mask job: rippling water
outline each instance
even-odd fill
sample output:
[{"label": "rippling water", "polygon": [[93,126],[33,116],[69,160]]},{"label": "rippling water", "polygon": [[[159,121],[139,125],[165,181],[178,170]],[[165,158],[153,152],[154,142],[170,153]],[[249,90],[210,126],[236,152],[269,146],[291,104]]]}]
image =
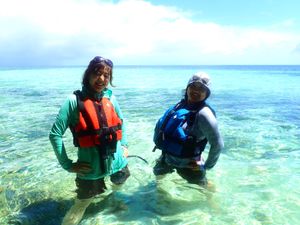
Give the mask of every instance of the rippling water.
[{"label": "rippling water", "polygon": [[[95,200],[87,210],[81,224],[253,224],[300,224],[300,133],[299,129],[300,121],[300,66],[205,66],[132,67],[116,67],[114,71],[114,90],[127,122],[130,154],[143,156],[149,163],[149,165],[136,158],[128,158],[132,175],[124,185],[118,189],[109,184],[109,191]],[[81,78],[84,68],[48,68],[13,70],[0,70],[0,203],[0,224],[60,224],[63,216],[70,207],[75,196],[74,174],[69,174],[59,166],[48,139],[48,134],[60,106],[69,94],[80,87]],[[156,121],[166,108],[178,101],[190,75],[199,70],[204,70],[212,76],[212,95],[209,102],[216,109],[220,130],[224,136],[225,148],[215,168],[208,172],[208,179],[215,185],[215,190],[200,189],[196,186],[187,183],[174,173],[159,181],[152,175],[152,168],[160,151],[153,152],[152,133]],[[65,143],[70,157],[76,160],[76,150],[72,145],[71,135],[69,131],[65,134]]]}]

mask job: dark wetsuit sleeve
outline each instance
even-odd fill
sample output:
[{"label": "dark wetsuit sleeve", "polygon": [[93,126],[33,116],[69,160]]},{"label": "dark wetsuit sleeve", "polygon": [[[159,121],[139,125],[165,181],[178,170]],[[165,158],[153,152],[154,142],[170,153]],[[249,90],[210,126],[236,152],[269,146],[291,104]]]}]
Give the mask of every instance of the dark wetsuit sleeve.
[{"label": "dark wetsuit sleeve", "polygon": [[207,139],[210,146],[208,156],[205,162],[205,167],[206,169],[210,169],[214,167],[217,162],[221,152],[224,146],[223,140],[219,131],[217,121],[215,117],[211,111],[208,107],[204,107],[203,109],[198,112],[196,121],[198,128]]}]

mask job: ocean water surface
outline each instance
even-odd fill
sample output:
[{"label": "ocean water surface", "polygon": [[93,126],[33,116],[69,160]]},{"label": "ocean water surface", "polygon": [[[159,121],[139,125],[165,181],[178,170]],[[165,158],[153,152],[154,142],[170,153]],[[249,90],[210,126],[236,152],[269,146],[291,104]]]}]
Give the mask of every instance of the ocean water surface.
[{"label": "ocean water surface", "polygon": [[[128,158],[131,176],[123,186],[117,189],[107,180],[109,190],[103,196],[99,196],[88,208],[80,225],[95,224],[181,224],[300,224],[300,218],[300,87],[300,66],[117,66],[114,70],[114,90],[126,120],[130,155],[140,155],[147,160],[148,164],[137,158]],[[64,68],[0,69],[0,224],[34,224],[53,225],[60,224],[64,215],[71,206],[76,195],[74,181],[75,175],[63,170],[58,163],[48,139],[48,135],[60,106],[69,94],[80,88],[84,67],[70,67]],[[212,79],[212,94],[208,102],[216,111],[220,130],[224,139],[225,147],[215,168],[207,172],[207,177],[214,184],[214,189],[204,189],[187,183],[174,173],[157,182],[151,171],[160,152],[152,152],[153,144],[152,139],[153,131],[156,121],[167,108],[179,100],[190,76],[199,70],[208,72]],[[71,133],[67,131],[64,139],[69,157],[76,160],[76,149],[72,145]],[[207,156],[208,148],[203,155]]]}]

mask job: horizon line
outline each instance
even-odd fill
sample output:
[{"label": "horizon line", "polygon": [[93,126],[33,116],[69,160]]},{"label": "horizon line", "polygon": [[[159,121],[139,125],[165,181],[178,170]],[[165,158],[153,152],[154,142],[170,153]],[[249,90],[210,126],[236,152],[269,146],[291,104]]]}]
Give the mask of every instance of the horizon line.
[{"label": "horizon line", "polygon": [[[162,65],[156,64],[117,64],[113,66],[116,67],[229,67],[236,66],[234,67],[243,66],[248,66],[250,67],[257,66],[300,66],[300,64],[197,64],[160,64]],[[81,67],[87,67],[87,65],[31,65],[27,66],[0,66],[0,70],[21,69],[27,69],[46,68],[60,68]]]}]

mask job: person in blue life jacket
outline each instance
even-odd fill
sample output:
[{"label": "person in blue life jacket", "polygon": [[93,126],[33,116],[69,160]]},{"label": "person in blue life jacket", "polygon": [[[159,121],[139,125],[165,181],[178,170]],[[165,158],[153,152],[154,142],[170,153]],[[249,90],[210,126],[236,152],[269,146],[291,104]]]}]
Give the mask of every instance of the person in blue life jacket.
[{"label": "person in blue life jacket", "polygon": [[[162,154],[158,159],[153,169],[154,174],[158,177],[175,171],[189,183],[196,184],[203,186],[207,186],[208,182],[206,176],[206,170],[212,169],[216,164],[224,145],[222,137],[219,131],[217,121],[214,110],[205,102],[211,93],[210,87],[211,81],[209,75],[203,72],[198,72],[189,79],[185,92],[185,96],[179,103],[167,110],[157,123],[155,128],[154,137],[155,149],[162,149]],[[208,142],[210,146],[206,161],[201,154],[206,146]]]},{"label": "person in blue life jacket", "polygon": [[[82,218],[85,211],[95,196],[104,192],[106,188],[104,177],[110,176],[111,183],[118,185],[122,184],[126,181],[130,174],[127,164],[127,155],[128,157],[126,130],[121,110],[117,101],[111,90],[107,88],[110,83],[112,86],[113,74],[113,64],[111,60],[96,55],[90,62],[83,75],[82,84],[82,89],[77,91],[70,95],[60,109],[56,119],[51,129],[49,137],[55,153],[62,168],[71,173],[76,173],[75,183],[77,188],[77,197],[74,204],[64,217],[62,224],[78,224]],[[78,159],[74,162],[68,157],[63,140],[63,136],[68,127],[72,131],[74,144],[77,148]]]}]

